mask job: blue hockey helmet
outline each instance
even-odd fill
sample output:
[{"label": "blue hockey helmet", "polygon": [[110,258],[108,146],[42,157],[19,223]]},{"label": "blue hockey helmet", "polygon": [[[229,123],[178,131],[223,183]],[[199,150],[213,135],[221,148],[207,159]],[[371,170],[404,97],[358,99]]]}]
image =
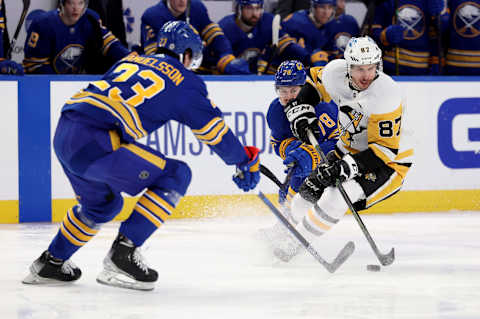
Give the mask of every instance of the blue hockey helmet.
[{"label": "blue hockey helmet", "polygon": [[158,48],[164,48],[178,55],[181,62],[183,62],[183,56],[186,50],[191,50],[192,60],[189,69],[197,69],[201,64],[203,56],[202,52],[203,48],[202,41],[197,31],[189,24],[183,21],[177,20],[179,21],[169,21],[163,25],[158,34]]},{"label": "blue hockey helmet", "polygon": [[257,5],[257,4],[262,6],[263,8],[264,1],[262,0],[236,0],[237,4],[242,6],[253,5]]},{"label": "blue hockey helmet", "polygon": [[275,75],[275,86],[303,86],[306,81],[306,73],[305,69],[303,65],[300,61],[294,60],[287,60],[282,62],[278,68]]},{"label": "blue hockey helmet", "polygon": [[311,0],[311,4],[312,6],[316,5],[327,4],[331,4],[332,6],[336,6],[336,0]]}]

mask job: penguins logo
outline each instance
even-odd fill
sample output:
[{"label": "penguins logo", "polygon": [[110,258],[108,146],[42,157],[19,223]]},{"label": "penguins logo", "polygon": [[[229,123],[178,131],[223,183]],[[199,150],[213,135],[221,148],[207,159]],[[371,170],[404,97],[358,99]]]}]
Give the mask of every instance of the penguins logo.
[{"label": "penguins logo", "polygon": [[405,28],[404,34],[404,38],[408,40],[413,40],[417,39],[423,35],[425,30],[425,21],[423,12],[416,6],[408,4],[408,5],[401,6],[398,10],[398,18],[399,24]]},{"label": "penguins logo", "polygon": [[478,23],[480,20],[480,5],[477,3],[468,1],[463,3],[456,9],[454,14],[453,21],[454,27],[457,33],[463,37],[468,38],[472,38],[476,37],[480,35],[480,23]]}]

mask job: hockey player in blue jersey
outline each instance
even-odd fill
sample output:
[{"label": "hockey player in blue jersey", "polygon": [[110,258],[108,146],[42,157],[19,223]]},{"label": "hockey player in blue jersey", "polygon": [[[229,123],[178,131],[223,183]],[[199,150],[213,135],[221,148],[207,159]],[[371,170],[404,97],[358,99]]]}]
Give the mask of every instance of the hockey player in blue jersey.
[{"label": "hockey player in blue jersey", "polygon": [[282,23],[282,28],[289,34],[311,54],[312,66],[325,66],[328,61],[343,56],[344,49],[350,38],[358,35],[359,31],[358,25],[354,17],[346,14],[342,14],[335,16],[336,0],[312,0],[310,10],[304,10],[298,11],[286,17]]},{"label": "hockey player in blue jersey", "polygon": [[158,35],[158,49],[154,55],[140,56],[128,56],[117,63],[98,81],[93,82],[69,99],[64,105],[54,138],[54,150],[77,196],[78,204],[68,211],[57,234],[45,252],[30,267],[30,273],[23,282],[29,284],[44,284],[76,281],[81,277],[81,270],[70,261],[71,256],[97,234],[102,224],[112,220],[120,211],[123,205],[121,191],[133,196],[142,193],[130,216],[121,224],[118,235],[104,261],[104,269],[97,278],[98,282],[108,285],[143,290],[152,290],[158,276],[157,272],[146,265],[138,249],[174,211],[180,199],[185,195],[190,182],[192,173],[188,165],[182,161],[166,157],[161,153],[136,141],[161,127],[171,119],[189,127],[197,139],[208,145],[228,165],[235,165],[238,171],[232,179],[244,192],[253,189],[259,181],[259,148],[242,145],[222,119],[222,112],[209,100],[205,83],[189,69],[194,69],[200,65],[202,57],[202,41],[194,29],[183,21],[171,21],[164,25]]},{"label": "hockey player in blue jersey", "polygon": [[[312,145],[302,142],[292,133],[292,129],[284,110],[289,102],[296,98],[304,86],[309,95],[318,102],[314,109],[319,122],[316,130],[320,147],[326,153],[333,150],[338,140],[338,129],[337,125],[338,113],[337,105],[331,101],[322,84],[315,75],[322,67],[315,67],[307,71],[299,61],[290,60],[282,62],[275,75],[275,87],[278,97],[271,102],[267,114],[267,122],[271,132],[271,143],[276,153],[282,160],[289,172],[288,188],[279,190],[279,201],[282,207],[282,213],[294,224],[298,223],[300,216],[294,216],[291,212],[290,206],[293,198],[304,181],[321,162],[321,158]],[[290,242],[285,227],[278,221],[273,227],[261,229],[260,234],[273,248],[275,256],[277,253],[277,247],[282,247],[284,241]]]},{"label": "hockey player in blue jersey", "polygon": [[[439,69],[438,46],[437,41],[433,39],[433,35],[439,33],[443,33],[448,25],[449,14],[443,0],[398,0],[398,9],[394,0],[387,0],[376,8],[374,20],[372,27],[372,36],[376,42],[382,44],[384,53],[383,58],[384,72],[391,75],[425,75],[430,74],[434,75],[438,74]],[[396,53],[398,45],[398,63],[399,74],[396,74],[396,65],[397,61]],[[440,18],[441,23],[438,23],[438,18]]]},{"label": "hockey player in blue jersey", "polygon": [[[279,39],[276,53],[272,48],[273,41],[272,28],[272,24],[274,17],[272,14],[264,12],[263,7],[263,0],[235,0],[235,13],[222,18],[219,22],[219,24],[232,45],[234,54],[249,63],[252,73],[267,74],[274,74],[277,67],[283,60],[292,59],[296,59],[309,65],[310,63],[310,57],[307,51],[295,43],[291,37],[281,29],[279,31]],[[265,70],[268,66],[269,70]]]},{"label": "hockey player in blue jersey", "polygon": [[113,34],[102,25],[97,13],[87,8],[88,0],[60,0],[60,10],[49,11],[34,19],[28,30],[25,45],[25,57],[23,63],[26,73],[45,74],[67,74],[90,73],[100,74],[104,72],[115,62],[130,53],[118,40]]},{"label": "hockey player in blue jersey", "polygon": [[451,75],[480,75],[480,0],[450,0],[448,3],[451,15],[451,21],[448,32],[449,42],[447,46],[446,65],[446,74]]},{"label": "hockey player in blue jersey", "polygon": [[6,32],[5,8],[2,0],[0,0],[0,73],[2,74],[23,75],[24,71],[22,66],[14,61],[9,59],[6,55],[9,47],[8,42],[8,36]]},{"label": "hockey player in blue jersey", "polygon": [[[299,187],[303,181],[319,163],[320,159],[316,152],[311,145],[303,143],[294,136],[290,127],[290,124],[285,114],[284,109],[288,102],[296,98],[301,89],[308,80],[309,86],[311,85],[312,90],[311,94],[319,95],[319,102],[315,108],[319,121],[319,142],[322,149],[326,153],[333,150],[338,138],[337,119],[338,112],[337,105],[332,102],[330,98],[323,89],[320,83],[315,83],[310,76],[307,76],[307,72],[300,61],[290,60],[286,60],[280,65],[275,75],[275,87],[278,97],[271,102],[267,112],[267,122],[271,132],[271,142],[276,154],[284,160],[284,164],[293,170],[289,183],[288,194],[280,194],[280,200],[283,201],[285,196],[289,199],[295,195]],[[319,69],[314,67],[312,70]]]},{"label": "hockey player in blue jersey", "polygon": [[[153,52],[156,48],[156,35],[159,29],[167,22],[173,20],[177,20],[186,21],[188,16],[189,22],[200,34],[202,39],[206,45],[204,49],[204,56],[201,68],[197,70],[203,73],[226,74],[249,74],[248,64],[242,60],[234,57],[230,43],[217,23],[212,22],[208,14],[207,7],[199,0],[161,0],[155,5],[147,9],[142,16],[141,21],[141,44],[146,54]],[[190,2],[189,12],[187,12],[188,2]]]}]

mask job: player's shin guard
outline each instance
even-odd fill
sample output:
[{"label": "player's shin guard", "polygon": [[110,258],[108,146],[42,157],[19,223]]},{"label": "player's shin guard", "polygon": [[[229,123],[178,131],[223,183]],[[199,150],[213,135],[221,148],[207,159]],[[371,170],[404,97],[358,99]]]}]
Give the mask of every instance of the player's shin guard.
[{"label": "player's shin guard", "polygon": [[67,260],[80,248],[84,245],[97,234],[100,227],[100,225],[90,220],[82,213],[80,205],[76,205],[68,211],[60,226],[60,229],[48,248],[51,255],[62,260]]},{"label": "player's shin guard", "polygon": [[174,211],[177,204],[181,197],[181,195],[174,191],[164,192],[157,189],[155,191],[148,189],[141,197],[138,201],[132,213],[127,220],[122,223],[119,232],[128,238],[137,246],[141,246],[151,235],[158,228],[171,216]]}]

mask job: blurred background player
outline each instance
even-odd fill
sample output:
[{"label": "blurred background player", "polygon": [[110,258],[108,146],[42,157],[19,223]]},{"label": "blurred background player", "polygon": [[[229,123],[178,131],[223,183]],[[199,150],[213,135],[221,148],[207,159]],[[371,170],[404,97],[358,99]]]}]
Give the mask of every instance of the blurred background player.
[{"label": "blurred background player", "polygon": [[24,71],[22,65],[19,64],[12,60],[8,59],[7,54],[9,50],[10,46],[8,34],[6,27],[6,16],[5,7],[3,4],[3,0],[0,0],[0,74],[24,75]]},{"label": "blurred background player", "polygon": [[[236,59],[232,53],[232,49],[230,43],[217,23],[212,22],[208,14],[207,8],[200,0],[161,0],[159,3],[147,9],[142,16],[141,31],[141,44],[144,49],[145,53],[149,54],[156,49],[156,35],[159,29],[168,21],[177,20],[186,21],[188,16],[189,22],[200,34],[202,39],[205,43],[204,56],[202,67],[198,70],[204,73],[227,74],[250,74],[248,65],[243,59]],[[188,1],[190,1],[190,5],[189,12],[187,9]]]},{"label": "blurred background player", "polygon": [[88,2],[88,7],[99,14],[101,20],[104,26],[111,31],[120,42],[126,47],[128,47],[126,36],[126,31],[123,13],[123,0],[93,0]]},{"label": "blurred background player", "polygon": [[238,187],[245,191],[253,189],[259,181],[259,149],[249,146],[244,148],[222,119],[222,112],[209,100],[205,83],[191,71],[200,65],[202,57],[202,41],[194,29],[183,21],[170,21],[158,33],[158,51],[152,56],[128,56],[116,64],[98,81],[93,82],[67,101],[63,108],[54,139],[55,152],[74,190],[79,204],[70,209],[64,219],[57,234],[45,252],[30,267],[31,273],[22,282],[29,284],[42,284],[68,282],[79,280],[82,271],[69,260],[71,256],[97,234],[102,224],[111,220],[121,211],[123,204],[121,191],[134,196],[143,192],[128,219],[121,223],[118,235],[104,261],[104,269],[96,280],[102,284],[142,290],[152,290],[158,277],[158,273],[144,263],[139,248],[174,211],[179,201],[185,194],[190,183],[192,173],[187,164],[178,160],[166,157],[161,153],[136,141],[161,127],[172,119],[191,128],[196,138],[209,146],[228,165],[236,165],[238,173],[232,178]]},{"label": "blurred background player", "polygon": [[448,32],[448,41],[446,60],[446,74],[451,75],[480,75],[480,0],[449,0],[448,4],[451,16]]},{"label": "blurred background player", "polygon": [[278,1],[278,4],[275,13],[280,15],[282,19],[283,19],[292,13],[293,13],[300,10],[305,10],[310,8],[310,0],[280,0],[282,1]]},{"label": "blurred background player", "polygon": [[349,15],[343,14],[336,16],[336,0],[312,0],[310,9],[298,11],[286,17],[282,23],[282,28],[295,39],[300,45],[304,47],[311,56],[312,66],[325,66],[328,61],[334,58],[341,56],[348,41],[353,36],[357,36],[359,32],[359,28],[355,18]]},{"label": "blurred background player", "polygon": [[266,74],[274,74],[279,64],[284,60],[295,58],[306,64],[310,64],[310,57],[307,51],[295,43],[295,41],[286,33],[282,30],[279,30],[279,40],[277,50],[274,50],[273,45],[272,24],[274,17],[272,14],[263,11],[263,0],[235,0],[235,13],[223,18],[218,22],[232,46],[233,52],[236,56],[248,62],[251,73]]},{"label": "blurred background player", "polygon": [[[399,75],[423,75],[439,73],[439,63],[438,36],[441,36],[448,26],[449,17],[444,0],[389,0],[384,2],[375,9],[374,21],[371,30],[373,38],[382,45],[384,56],[383,60],[385,73],[396,76],[396,45],[399,52],[398,61]],[[394,7],[398,1],[398,8]]]},{"label": "blurred background player", "polygon": [[[284,108],[290,102],[295,99],[303,87],[318,100],[315,109],[315,115],[318,119],[319,145],[326,154],[333,150],[338,139],[337,117],[338,113],[337,105],[333,103],[320,82],[316,78],[312,78],[310,74],[316,74],[319,68],[313,68],[307,71],[299,61],[290,60],[282,62],[275,75],[275,87],[278,97],[271,102],[267,114],[267,123],[271,131],[271,143],[276,153],[282,160],[288,171],[288,184],[287,189],[279,191],[279,199],[284,215],[296,224],[298,219],[290,214],[290,202],[304,180],[321,162],[321,158],[310,144],[301,142],[292,132],[289,122],[285,114]],[[283,225],[278,222],[273,227],[261,230],[264,236],[269,242],[280,241],[284,240],[286,233]]]},{"label": "blurred background player", "polygon": [[[345,52],[345,58],[332,61],[320,72],[315,76],[324,86],[326,91],[339,108],[339,126],[344,131],[337,143],[334,151],[327,155],[329,162],[320,164],[305,180],[293,200],[291,209],[293,216],[301,216],[301,220],[295,228],[306,238],[312,239],[323,234],[338,222],[349,209],[335,183],[340,182],[357,210],[364,210],[388,198],[398,192],[412,163],[413,150],[409,146],[401,130],[406,124],[402,123],[404,108],[404,103],[399,86],[392,78],[382,72],[382,54],[376,43],[369,37],[350,39]],[[313,107],[318,101],[318,97],[310,94],[302,88],[297,98],[287,104],[287,114],[295,135],[305,137],[317,120]],[[276,256],[284,261],[288,261],[299,252],[301,245],[295,240],[288,236],[289,241],[280,242],[276,249]]]},{"label": "blurred background player", "polygon": [[23,63],[26,73],[45,74],[75,74],[82,73],[99,74],[104,72],[115,62],[126,56],[129,52],[110,31],[103,26],[97,13],[87,8],[89,0],[60,0],[60,10],[53,10],[40,15],[35,18],[28,29],[25,46],[25,57]]}]

